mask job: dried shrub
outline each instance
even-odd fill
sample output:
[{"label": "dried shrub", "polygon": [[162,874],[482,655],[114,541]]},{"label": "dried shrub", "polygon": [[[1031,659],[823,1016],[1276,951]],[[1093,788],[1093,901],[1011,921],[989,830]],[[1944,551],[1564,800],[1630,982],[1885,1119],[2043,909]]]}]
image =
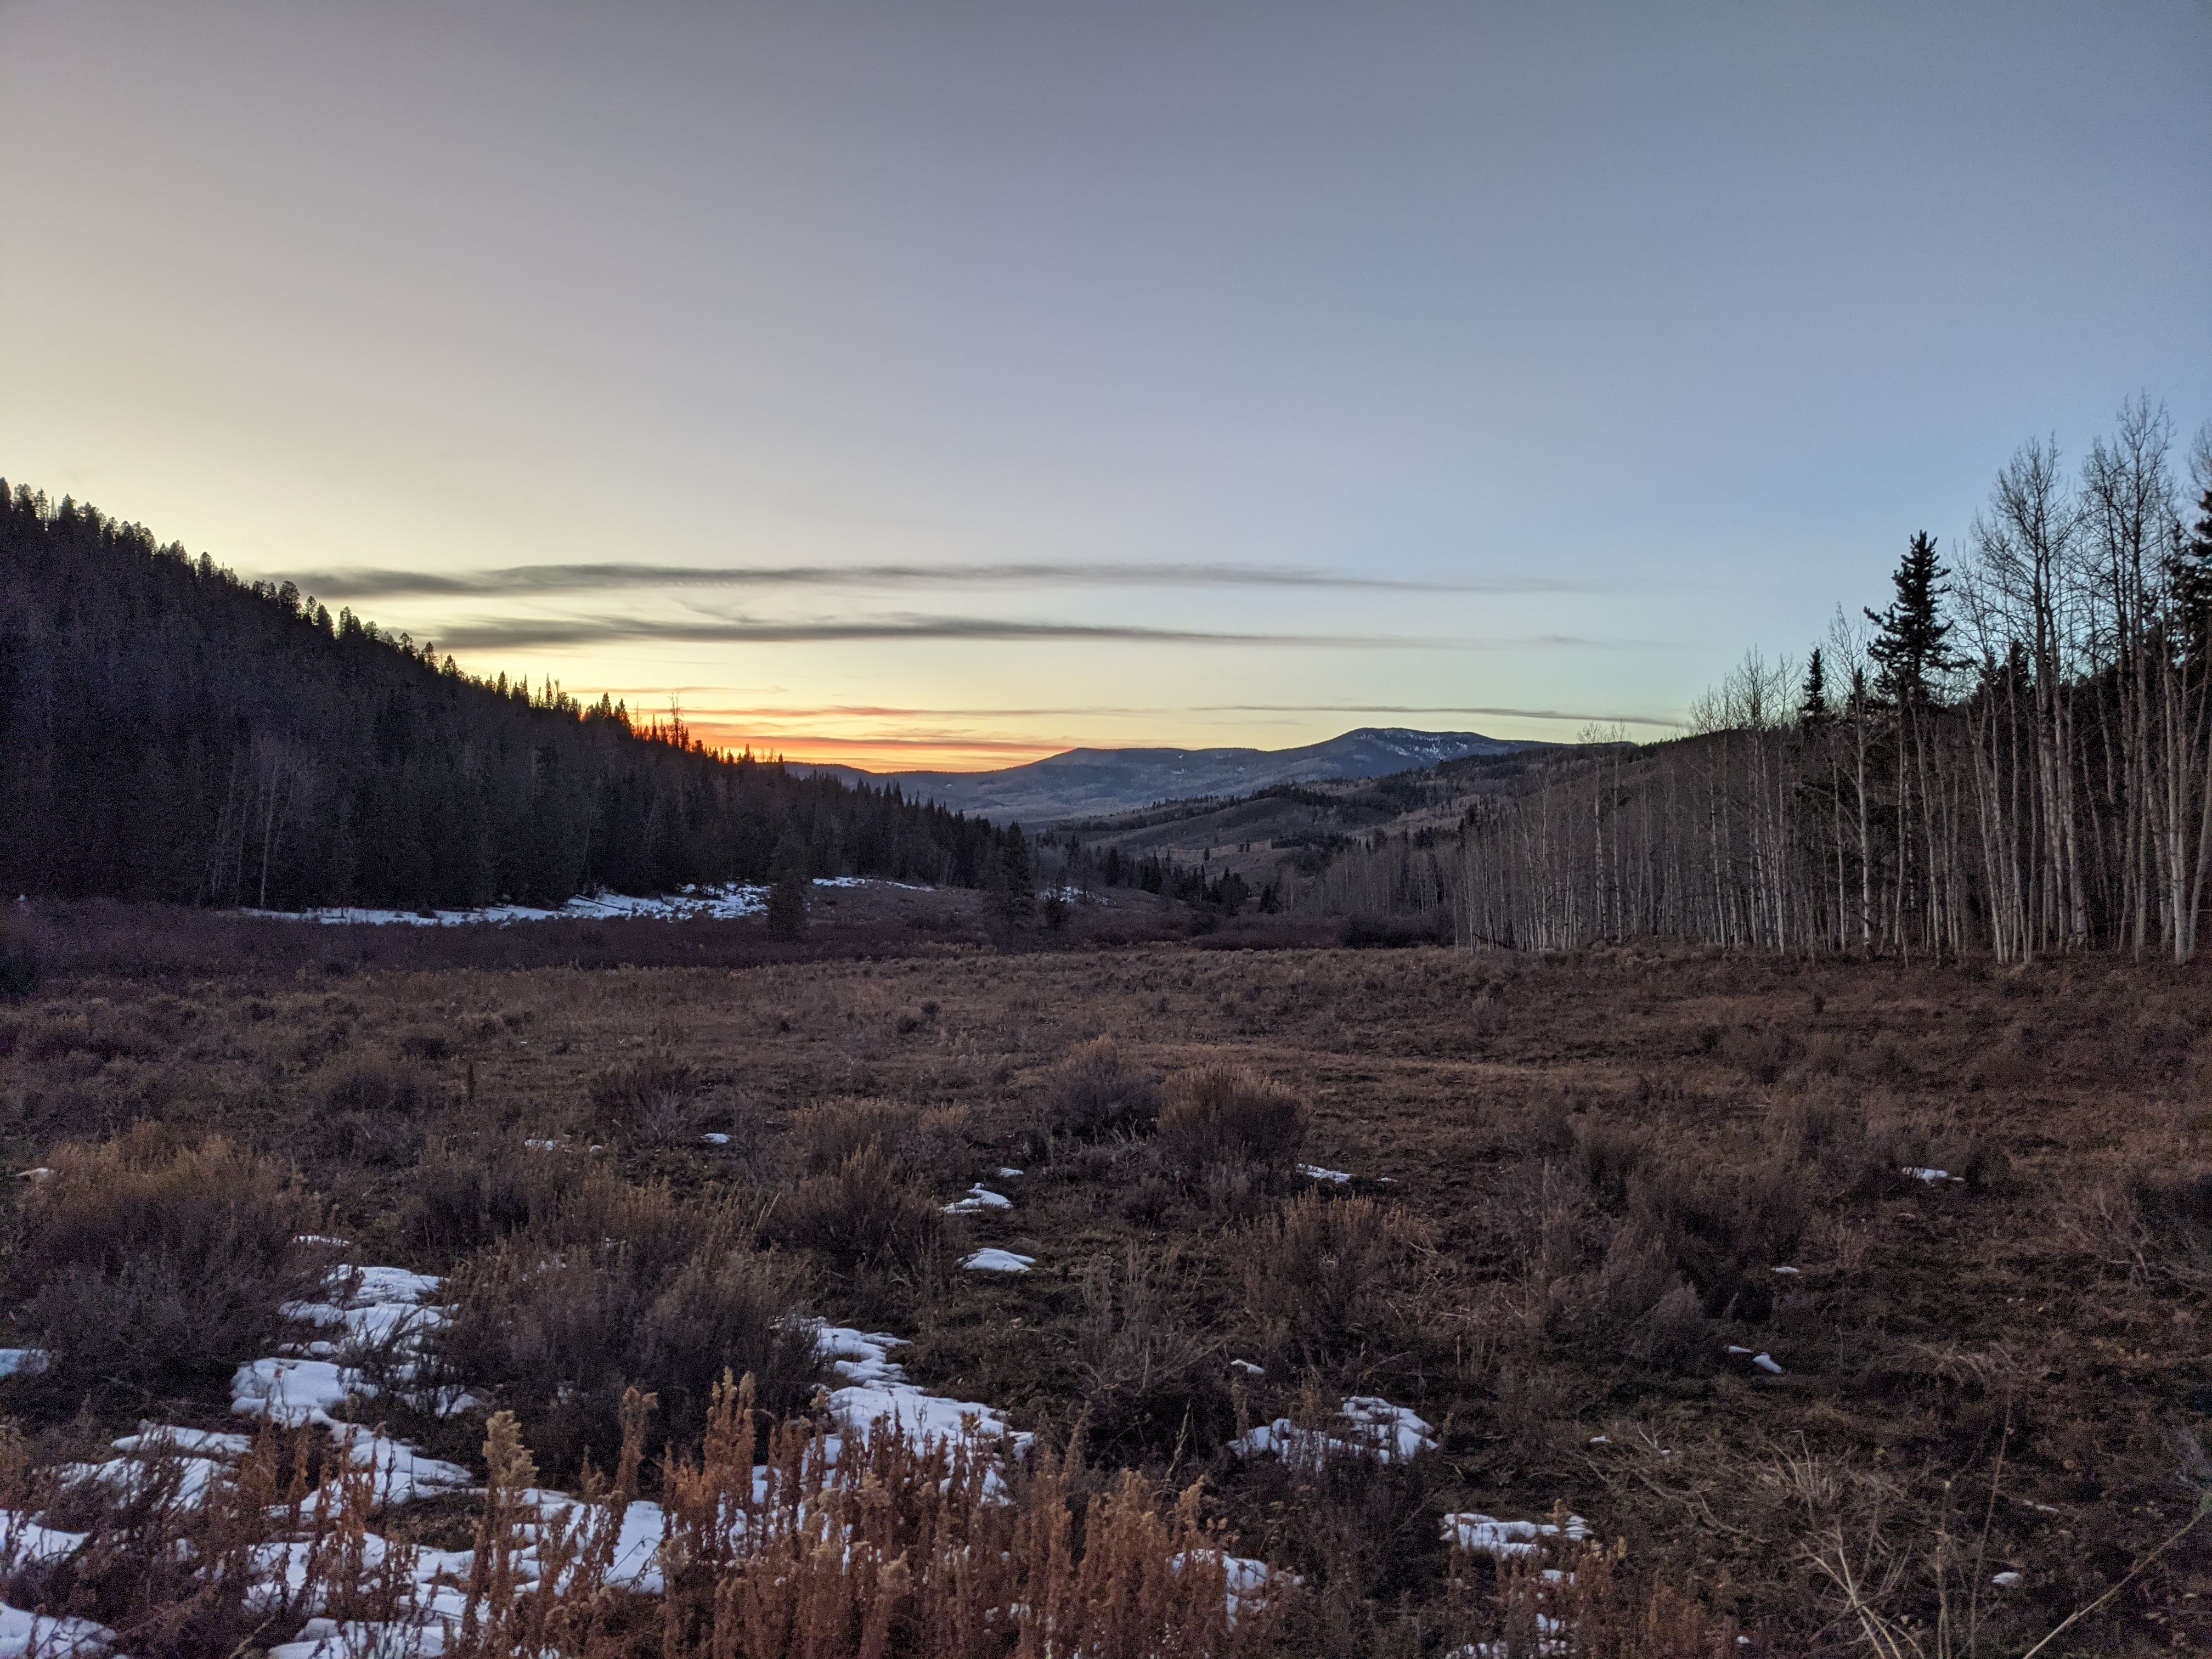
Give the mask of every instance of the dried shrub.
[{"label": "dried shrub", "polygon": [[723,1137],[718,1144],[720,1156],[730,1160],[748,1181],[761,1181],[767,1165],[769,1140],[766,1112],[752,1096],[742,1091],[719,1091],[702,1103],[699,1121],[702,1133],[710,1131]]},{"label": "dried shrub", "polygon": [[1900,1165],[1923,1161],[1892,1122],[1875,1120],[1850,1090],[1826,1083],[1818,1083],[1781,1101],[1771,1115],[1778,1158],[1798,1167],[1808,1187],[1832,1200],[1873,1198],[1896,1188]]},{"label": "dried shrub", "polygon": [[1394,1324],[1390,1293],[1403,1283],[1425,1237],[1418,1223],[1395,1208],[1366,1198],[1333,1198],[1310,1190],[1234,1235],[1231,1247],[1243,1279],[1245,1307],[1273,1363],[1324,1364],[1340,1358]]},{"label": "dried shrub", "polygon": [[1753,1083],[1764,1086],[1774,1085],[1801,1051],[1799,1044],[1788,1032],[1771,1027],[1764,1030],[1746,1025],[1723,1034],[1717,1042],[1717,1058],[1741,1071]]},{"label": "dried shrub", "polygon": [[[1231,1501],[1232,1515],[1267,1559],[1298,1573],[1316,1592],[1303,1607],[1299,1638],[1289,1650],[1304,1653],[1363,1653],[1398,1650],[1370,1641],[1376,1605],[1422,1594],[1439,1580],[1446,1552],[1436,1522],[1441,1461],[1429,1456],[1385,1462],[1347,1448],[1314,1455],[1247,1462]],[[1332,1401],[1307,1388],[1290,1408],[1291,1420],[1327,1435],[1343,1427]]]},{"label": "dried shrub", "polygon": [[452,1040],[443,1032],[422,1030],[410,1032],[401,1036],[398,1045],[401,1053],[408,1057],[428,1062],[441,1061],[449,1057],[453,1050]]},{"label": "dried shrub", "polygon": [[1629,1178],[1644,1165],[1652,1152],[1648,1139],[1640,1131],[1601,1115],[1589,1114],[1573,1121],[1572,1134],[1575,1158],[1588,1189],[1602,1202],[1618,1204],[1626,1199]]},{"label": "dried shrub", "polygon": [[307,1141],[312,1155],[329,1162],[371,1167],[398,1168],[413,1163],[424,1143],[423,1132],[414,1123],[382,1115],[362,1112],[345,1112],[318,1119]]},{"label": "dried shrub", "polygon": [[1085,1140],[1149,1133],[1160,1115],[1160,1094],[1150,1080],[1123,1065],[1117,1046],[1110,1036],[1102,1036],[1074,1047],[1048,1076],[1045,1102],[1046,1127],[1059,1133]]},{"label": "dried shrub", "polygon": [[[663,1485],[672,1558],[691,1565],[672,1585],[661,1620],[669,1659],[742,1653],[767,1659],[879,1659],[886,1654],[953,1659],[981,1653],[1096,1655],[1106,1659],[1174,1654],[1236,1659],[1271,1650],[1296,1591],[1280,1579],[1262,1584],[1232,1565],[1222,1529],[1202,1520],[1198,1487],[1176,1494],[1131,1470],[1103,1480],[1075,1458],[1039,1454],[1026,1468],[1000,1469],[995,1449],[963,1438],[917,1443],[885,1425],[830,1463],[809,1425],[783,1425],[762,1441],[753,1421],[750,1391],[740,1386],[721,1391],[699,1462],[675,1463]],[[499,1651],[538,1650],[503,1639]]]},{"label": "dried shrub", "polygon": [[122,1059],[149,1060],[161,1056],[167,1046],[167,1039],[136,1010],[117,1008],[99,998],[81,1007],[67,1011],[49,1003],[24,1032],[21,1046],[27,1059],[45,1063],[81,1053],[104,1062]]},{"label": "dried shrub", "polygon": [[628,1062],[601,1071],[588,1085],[589,1125],[595,1136],[629,1144],[658,1146],[695,1139],[702,1115],[695,1103],[700,1085],[698,1069],[665,1048],[657,1048]]},{"label": "dried shrub", "polygon": [[2125,1178],[2100,1182],[2061,1200],[2054,1212],[2055,1231],[2069,1247],[2137,1284],[2167,1283],[2199,1294],[2212,1287],[2212,1170],[2177,1171],[2141,1170]]},{"label": "dried shrub", "polygon": [[334,1114],[351,1113],[369,1115],[412,1115],[429,1109],[436,1104],[435,1093],[413,1069],[383,1062],[364,1061],[343,1067],[324,1079],[318,1091],[324,1112]]},{"label": "dried shrub", "polygon": [[[1667,1582],[1640,1577],[1627,1571],[1625,1545],[1591,1542],[1510,1563],[1497,1575],[1497,1638],[1471,1650],[1504,1659],[1571,1652],[1588,1659],[1725,1659],[1739,1651],[1737,1627]],[[1465,1580],[1474,1564],[1455,1552],[1453,1577]],[[1562,1504],[1552,1515],[1550,1524],[1564,1529],[1570,1518]]]},{"label": "dried shrub", "polygon": [[1707,1311],[1723,1317],[1762,1319],[1771,1309],[1776,1285],[1771,1267],[1788,1261],[1807,1222],[1807,1197],[1802,1173],[1778,1157],[1734,1167],[1680,1157],[1648,1163],[1630,1181],[1631,1211],[1697,1290]]},{"label": "dried shrub", "polygon": [[2016,1095],[2033,1087],[2042,1079],[2045,1068],[2029,1055],[2017,1033],[2002,1045],[1988,1049],[1975,1058],[1966,1071],[1968,1085],[1975,1090]]},{"label": "dried shrub", "polygon": [[1598,1263],[1554,1287],[1551,1328],[1588,1358],[1601,1364],[1625,1359],[1652,1370],[1678,1372],[1698,1369],[1711,1359],[1715,1337],[1698,1291],[1687,1283],[1665,1247],[1644,1227],[1632,1222],[1618,1226]]},{"label": "dried shrub", "polygon": [[965,1139],[966,1110],[961,1107],[920,1108],[909,1103],[877,1097],[826,1103],[793,1114],[787,1144],[796,1172],[803,1176],[819,1176],[841,1171],[854,1155],[874,1146],[906,1177],[927,1185],[956,1185],[969,1178],[975,1161]]},{"label": "dried shrub", "polygon": [[632,1388],[659,1396],[647,1450],[694,1444],[703,1431],[714,1387],[726,1371],[754,1375],[764,1403],[780,1411],[798,1408],[820,1377],[812,1330],[799,1316],[803,1285],[795,1264],[750,1245],[747,1222],[726,1209],[700,1211],[681,1207],[662,1188],[633,1189],[610,1209],[591,1205],[590,1225],[611,1230],[595,1240],[579,1237],[586,1217],[575,1212],[515,1236],[461,1265],[448,1282],[454,1316],[434,1340],[438,1358],[455,1379],[496,1390],[556,1468],[573,1473],[587,1455],[604,1468],[621,1453],[623,1393]]},{"label": "dried shrub", "polygon": [[1118,1272],[1107,1260],[1093,1261],[1083,1275],[1084,1314],[1076,1336],[1076,1355],[1084,1389],[1083,1419],[1087,1443],[1098,1450],[1129,1456],[1171,1455],[1182,1446],[1209,1449],[1233,1432],[1233,1416],[1220,1345],[1191,1334],[1167,1314],[1159,1282],[1175,1271],[1174,1261],[1149,1262],[1132,1243]]},{"label": "dried shrub", "polygon": [[1207,1066],[1178,1073],[1169,1080],[1158,1127],[1162,1150],[1186,1171],[1197,1172],[1220,1166],[1250,1165],[1275,1175],[1293,1164],[1306,1133],[1305,1112],[1294,1092],[1244,1066]]},{"label": "dried shrub", "polygon": [[808,1176],[776,1199],[763,1228],[776,1242],[811,1251],[840,1272],[848,1273],[865,1268],[908,1270],[918,1267],[947,1234],[947,1219],[937,1198],[908,1176],[879,1144],[872,1141],[848,1155],[836,1170]]},{"label": "dried shrub", "polygon": [[140,1385],[190,1378],[265,1349],[283,1328],[279,1308],[312,1286],[316,1274],[294,1241],[313,1224],[314,1206],[284,1170],[218,1137],[185,1145],[155,1125],[143,1125],[116,1142],[63,1146],[49,1156],[52,1173],[28,1192],[20,1212],[11,1274],[22,1324],[55,1356],[52,1376],[59,1382],[121,1382]]},{"label": "dried shrub", "polygon": [[398,1208],[400,1233],[418,1247],[441,1253],[475,1250],[535,1224],[544,1225],[587,1185],[611,1180],[573,1158],[536,1152],[508,1142],[486,1152],[441,1152],[422,1161],[412,1174],[411,1189]]}]

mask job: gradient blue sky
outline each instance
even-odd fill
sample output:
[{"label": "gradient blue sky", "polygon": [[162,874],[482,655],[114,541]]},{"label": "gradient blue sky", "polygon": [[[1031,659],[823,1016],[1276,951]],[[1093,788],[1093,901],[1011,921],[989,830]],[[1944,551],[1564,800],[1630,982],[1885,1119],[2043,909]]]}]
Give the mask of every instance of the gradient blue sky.
[{"label": "gradient blue sky", "polygon": [[1202,5],[159,4],[0,3],[0,473],[89,500],[252,574],[285,574],[384,623],[451,644],[465,665],[667,704],[726,739],[864,764],[994,765],[1079,743],[1297,744],[1365,723],[1567,738],[1588,718],[1668,722],[1748,647],[1802,651],[1838,603],[1875,603],[1911,532],[1957,536],[2016,443],[2050,432],[2075,455],[2132,394],[2166,399],[2185,434],[2212,414],[2212,14],[2203,4]]}]

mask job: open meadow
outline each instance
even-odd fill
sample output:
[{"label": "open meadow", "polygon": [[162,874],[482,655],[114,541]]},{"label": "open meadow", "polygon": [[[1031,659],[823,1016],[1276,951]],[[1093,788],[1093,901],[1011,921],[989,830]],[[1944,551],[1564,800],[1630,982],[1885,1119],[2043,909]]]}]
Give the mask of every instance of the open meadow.
[{"label": "open meadow", "polygon": [[[356,1387],[328,1410],[470,1474],[447,1490],[362,1496],[361,1523],[392,1547],[486,1553],[486,1413],[499,1408],[548,1488],[623,1492],[674,1516],[683,1470],[731,1419],[715,1378],[747,1371],[758,1420],[830,1422],[826,1395],[893,1352],[912,1395],[976,1404],[997,1431],[975,1507],[1074,1515],[1074,1537],[1107,1538],[1109,1500],[1191,1553],[1267,1575],[1237,1620],[1187,1631],[1189,1650],[1363,1654],[2021,1653],[2084,1607],[2046,1653],[2150,1653],[2212,1643],[2204,1539],[2185,1527],[2212,1479],[2200,1431],[2212,1415],[2204,998],[2199,974],[2088,960],[2019,969],[1843,963],[1637,944],[1565,956],[1142,944],[1019,951],[915,935],[870,953],[737,968],[315,969],[53,977],[0,1019],[0,1113],[19,1194],[10,1284],[15,1340],[51,1356],[7,1383],[14,1510],[134,1549],[191,1505],[61,1466],[105,1462],[140,1421],[236,1431],[234,1368],[290,1340],[332,1259],[444,1276],[437,1327],[381,1349],[360,1323],[333,1350]],[[709,1638],[714,1593],[684,1589],[672,1559],[665,1579],[609,1583],[564,1651],[1014,1652],[1022,1620],[920,1635],[931,1598],[993,1593],[868,1580],[842,1636]],[[331,1595],[161,1609],[151,1575],[44,1563],[18,1540],[5,1599],[103,1623],[140,1654],[286,1642]],[[312,1451],[265,1445],[251,1454],[298,1482],[332,1479]],[[896,1348],[812,1346],[797,1315]]]}]

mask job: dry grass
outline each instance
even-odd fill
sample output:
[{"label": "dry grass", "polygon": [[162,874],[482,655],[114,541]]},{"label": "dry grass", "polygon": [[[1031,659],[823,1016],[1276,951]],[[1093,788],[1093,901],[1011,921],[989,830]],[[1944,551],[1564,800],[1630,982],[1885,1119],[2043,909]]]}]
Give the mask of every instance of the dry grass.
[{"label": "dry grass", "polygon": [[[180,1659],[248,1651],[290,1638],[311,1613],[365,1621],[393,1620],[407,1607],[416,1552],[404,1543],[380,1553],[366,1544],[375,1500],[374,1471],[328,1456],[321,1433],[264,1427],[233,1474],[191,1497],[185,1462],[173,1446],[142,1454],[129,1482],[86,1482],[63,1490],[30,1468],[20,1438],[0,1436],[0,1504],[13,1510],[42,1506],[50,1522],[88,1534],[84,1547],[63,1562],[0,1564],[0,1595],[15,1607],[92,1620],[121,1637],[120,1650],[148,1659]],[[257,1589],[253,1564],[281,1551],[295,1569],[289,1581]]]},{"label": "dry grass", "polygon": [[1207,1065],[1176,1073],[1169,1079],[1158,1121],[1159,1146],[1173,1164],[1193,1173],[1248,1166],[1279,1177],[1295,1161],[1305,1138],[1307,1117],[1297,1094],[1248,1066]]},{"label": "dry grass", "polygon": [[114,1142],[53,1148],[47,1172],[33,1182],[19,1213],[10,1270],[23,1328],[53,1355],[50,1386],[143,1385],[222,1370],[271,1343],[282,1326],[280,1306],[313,1285],[315,1264],[294,1240],[313,1227],[315,1207],[281,1168],[218,1137],[186,1141],[151,1123]]},{"label": "dry grass", "polygon": [[648,1452],[695,1443],[702,1431],[714,1385],[725,1370],[737,1366],[758,1377],[766,1404],[787,1412],[805,1402],[820,1376],[810,1335],[799,1322],[804,1295],[799,1265],[752,1247],[750,1218],[729,1207],[685,1206],[660,1188],[617,1189],[611,1202],[574,1203],[459,1266],[448,1285],[455,1313],[436,1339],[437,1357],[455,1382],[494,1393],[502,1406],[526,1420],[556,1474],[573,1480],[588,1460],[611,1464],[623,1441],[621,1401],[631,1389],[655,1394],[660,1403]]},{"label": "dry grass", "polygon": [[[150,1116],[182,1147],[218,1134],[276,1171],[296,1157],[360,1255],[446,1271],[557,1236],[583,1242],[596,1297],[617,1237],[638,1265],[633,1308],[665,1294],[718,1214],[741,1219],[740,1250],[799,1270],[786,1304],[915,1339],[901,1354],[918,1380],[1062,1436],[1088,1415],[1083,1452],[1062,1465],[1079,1518],[1132,1464],[1179,1491],[1204,1478],[1199,1520],[1233,1527],[1232,1548],[1304,1574],[1291,1651],[1396,1656],[1499,1638],[1501,1578],[1483,1561],[1457,1587],[1436,1527],[1449,1509],[1539,1517],[1563,1498],[1626,1547],[1605,1628],[1742,1629],[1751,1654],[1863,1650],[1866,1633],[1810,1552],[1841,1535],[1859,1567],[1872,1540],[1880,1616],[1924,1634],[1943,1613],[1931,1540],[1980,1534],[1996,1447],[2008,1448],[1984,1561],[2021,1582],[1980,1588],[1974,1651],[2018,1654],[2079,1609],[2094,1607],[2046,1651],[2139,1655],[2212,1644],[2212,1574],[2197,1534],[2148,1559],[2195,1510],[2176,1436],[2212,1425],[2212,1348],[2203,1328],[2209,1070],[2202,974],[2079,961],[1984,978],[1961,968],[1798,963],[1644,944],[1553,959],[1413,951],[1208,951],[1152,945],[1003,957],[915,939],[877,959],[648,970],[156,972],[131,981],[51,971],[41,994],[0,1014],[0,1129],[19,1168]],[[1324,1484],[1219,1449],[1240,1428],[1360,1392],[1401,1401],[1443,1429],[1442,1451],[1403,1469],[1346,1468]],[[510,1385],[516,1432],[556,1472],[619,1457],[621,1380],[651,1383],[642,1352],[590,1371],[547,1340],[538,1382]],[[579,1133],[594,1079],[664,1055],[696,1071],[702,1113],[743,1113],[752,1146]],[[1120,1075],[1177,1079],[1151,1138],[1048,1130],[1073,1050],[1104,1030]],[[9,1396],[43,1459],[70,1455],[81,1395],[13,1383]],[[325,1111],[326,1091],[356,1066],[415,1075],[418,1105]],[[1023,1278],[948,1272],[951,1224],[1038,1259]],[[702,1350],[645,1432],[696,1459]],[[1374,1261],[1353,1205],[1376,1205],[1415,1230]],[[216,1417],[227,1407],[214,1365],[159,1386]],[[1015,1206],[951,1222],[939,1209],[982,1178]],[[583,1380],[597,1405],[586,1437],[542,1405]],[[1290,1167],[1304,1157],[1358,1177],[1312,1198]],[[850,1611],[881,1587],[842,1576],[819,1593]],[[626,1194],[660,1188],[666,1205],[608,1226]],[[121,1432],[139,1405],[94,1401],[100,1432]],[[1899,1173],[1909,1164],[1961,1176],[1934,1186]],[[1265,1377],[1231,1376],[1229,1358],[1266,1361]]]},{"label": "dry grass", "polygon": [[1426,1229],[1399,1209],[1364,1197],[1335,1198],[1310,1190],[1273,1213],[1239,1229],[1230,1247],[1241,1265],[1245,1311],[1269,1364],[1319,1365],[1340,1359],[1364,1345],[1401,1337],[1407,1310],[1395,1295],[1407,1287]]},{"label": "dry grass", "polygon": [[1151,1081],[1126,1065],[1113,1037],[1101,1036],[1073,1048],[1046,1079],[1045,1126],[1049,1132],[1086,1140],[1149,1133],[1161,1114],[1159,1091]]},{"label": "dry grass", "polygon": [[1084,1388],[1079,1422],[1086,1443],[1099,1450],[1140,1461],[1199,1443],[1217,1443],[1231,1431],[1233,1415],[1224,1344],[1187,1328],[1170,1311],[1167,1288],[1188,1271],[1181,1260],[1150,1260],[1133,1240],[1119,1263],[1103,1257],[1088,1264],[1081,1281],[1085,1312],[1075,1336],[1075,1354]]}]

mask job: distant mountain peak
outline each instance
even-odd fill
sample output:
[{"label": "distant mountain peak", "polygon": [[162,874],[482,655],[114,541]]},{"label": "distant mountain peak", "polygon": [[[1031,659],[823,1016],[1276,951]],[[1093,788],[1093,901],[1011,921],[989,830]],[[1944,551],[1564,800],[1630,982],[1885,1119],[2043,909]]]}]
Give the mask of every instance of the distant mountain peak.
[{"label": "distant mountain peak", "polygon": [[1180,799],[1251,793],[1277,785],[1380,776],[1427,768],[1467,757],[1499,755],[1540,745],[1467,732],[1434,732],[1408,727],[1357,727],[1321,743],[1274,750],[1249,748],[1075,748],[1024,765],[978,773],[902,772],[872,775],[842,767],[804,768],[899,787],[908,794],[1000,822],[1048,823],[1072,817],[1101,816]]}]

